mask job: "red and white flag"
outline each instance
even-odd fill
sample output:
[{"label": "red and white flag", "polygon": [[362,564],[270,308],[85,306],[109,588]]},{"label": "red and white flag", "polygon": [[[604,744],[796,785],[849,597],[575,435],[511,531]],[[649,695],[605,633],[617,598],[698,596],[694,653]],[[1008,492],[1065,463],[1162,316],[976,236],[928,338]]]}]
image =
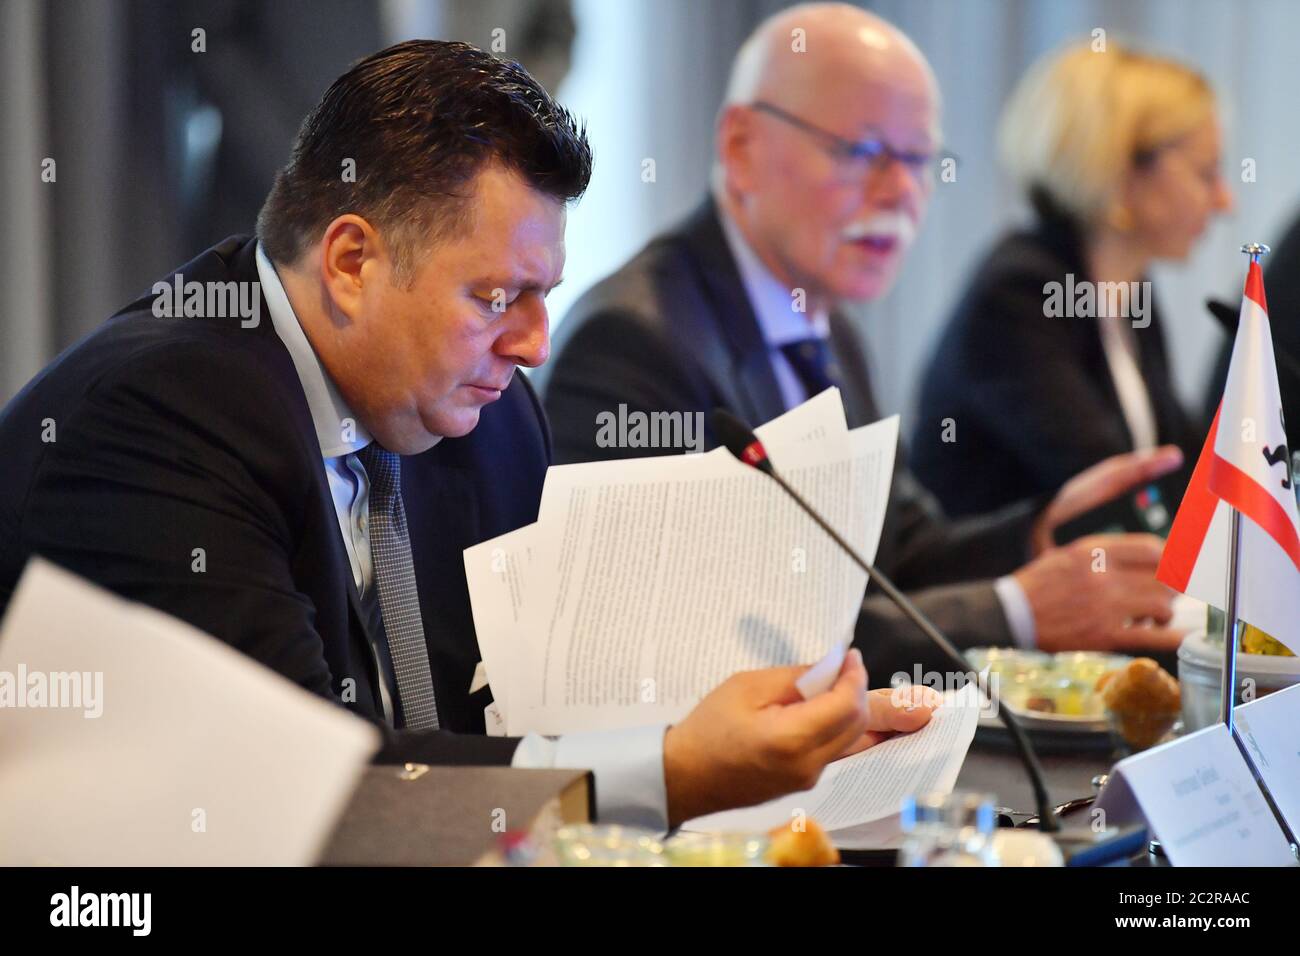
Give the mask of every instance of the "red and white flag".
[{"label": "red and white flag", "polygon": [[1300,522],[1283,419],[1275,361],[1260,264],[1251,262],[1223,398],[1171,530],[1157,573],[1158,579],[1173,588],[1221,609],[1226,605],[1230,507],[1242,513],[1238,584],[1238,616],[1300,654]]}]

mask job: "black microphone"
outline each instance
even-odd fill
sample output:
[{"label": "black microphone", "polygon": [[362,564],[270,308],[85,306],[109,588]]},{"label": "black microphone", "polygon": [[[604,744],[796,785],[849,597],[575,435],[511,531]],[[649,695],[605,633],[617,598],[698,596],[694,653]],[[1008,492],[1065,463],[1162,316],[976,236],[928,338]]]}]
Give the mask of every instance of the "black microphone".
[{"label": "black microphone", "polygon": [[[761,442],[749,426],[725,409],[717,408],[711,413],[710,422],[715,435],[735,458],[769,476],[795,501],[868,576],[889,598],[944,654],[958,672],[971,672],[971,666],[951,643],[884,574],[863,559],[851,545],[794,489],[776,471]],[[998,705],[998,715],[1011,737],[1033,787],[1040,831],[1056,832],[1060,826],[1050,804],[1040,764],[1022,728],[1006,706]],[[994,698],[982,673],[976,672],[977,685],[989,700]]]}]

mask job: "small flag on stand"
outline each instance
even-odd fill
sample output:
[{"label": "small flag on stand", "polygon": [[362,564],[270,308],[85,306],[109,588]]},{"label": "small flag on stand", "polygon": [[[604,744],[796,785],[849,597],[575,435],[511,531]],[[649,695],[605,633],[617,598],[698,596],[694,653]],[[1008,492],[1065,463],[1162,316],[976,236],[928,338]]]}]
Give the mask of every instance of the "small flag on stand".
[{"label": "small flag on stand", "polygon": [[1237,618],[1269,634],[1300,655],[1300,520],[1284,424],[1259,254],[1267,247],[1246,247],[1252,254],[1224,395],[1167,540],[1157,576],[1164,584],[1223,610],[1228,608],[1231,508],[1240,513],[1240,543],[1237,553]]}]

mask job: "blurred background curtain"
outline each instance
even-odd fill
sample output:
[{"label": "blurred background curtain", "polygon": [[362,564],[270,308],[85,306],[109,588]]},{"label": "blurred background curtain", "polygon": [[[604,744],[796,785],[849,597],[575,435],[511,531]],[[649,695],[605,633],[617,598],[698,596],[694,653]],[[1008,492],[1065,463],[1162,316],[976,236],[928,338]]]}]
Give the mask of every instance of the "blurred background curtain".
[{"label": "blurred background curtain", "polygon": [[[597,161],[591,189],[569,218],[566,282],[551,298],[556,321],[579,293],[696,204],[706,187],[714,119],[733,52],[760,19],[787,4],[765,0],[285,0],[0,0],[4,84],[2,126],[5,170],[0,195],[9,218],[0,270],[6,296],[0,315],[0,401],[6,400],[54,354],[206,245],[253,226],[253,218],[305,110],[351,61],[387,43],[416,35],[462,39],[522,61],[588,123]],[[1260,0],[1245,6],[1216,0],[878,0],[864,4],[904,28],[931,59],[944,91],[946,144],[961,157],[956,183],[938,183],[928,219],[898,285],[885,300],[859,308],[874,354],[881,405],[908,414],[919,369],[979,253],[1024,211],[994,163],[994,132],[1001,107],[1019,75],[1042,53],[1096,29],[1184,59],[1205,71],[1219,94],[1227,125],[1225,165],[1238,202],[1235,214],[1214,226],[1187,265],[1159,268],[1152,277],[1170,325],[1176,376],[1187,400],[1198,402],[1213,352],[1223,339],[1200,305],[1207,293],[1233,298],[1244,275],[1239,243],[1280,235],[1300,198],[1299,124],[1292,102],[1300,83],[1300,2]],[[57,182],[41,183],[41,161],[56,159]],[[1241,182],[1244,159],[1254,160],[1255,182]],[[194,29],[205,30],[205,52],[192,50]]]}]

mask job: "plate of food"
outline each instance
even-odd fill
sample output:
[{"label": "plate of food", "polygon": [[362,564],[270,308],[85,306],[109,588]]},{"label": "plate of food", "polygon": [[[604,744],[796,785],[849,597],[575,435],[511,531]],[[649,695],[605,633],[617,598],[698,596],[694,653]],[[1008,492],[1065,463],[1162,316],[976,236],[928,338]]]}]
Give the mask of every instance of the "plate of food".
[{"label": "plate of food", "polygon": [[[987,669],[990,686],[1002,703],[1013,711],[1027,731],[1108,736],[1111,728],[1105,701],[1098,683],[1104,674],[1125,669],[1133,659],[1127,655],[1083,651],[1052,654],[1011,648],[974,648],[966,652],[966,659],[977,672]],[[1003,728],[1002,723],[996,715],[987,712],[980,717],[980,727]]]}]

